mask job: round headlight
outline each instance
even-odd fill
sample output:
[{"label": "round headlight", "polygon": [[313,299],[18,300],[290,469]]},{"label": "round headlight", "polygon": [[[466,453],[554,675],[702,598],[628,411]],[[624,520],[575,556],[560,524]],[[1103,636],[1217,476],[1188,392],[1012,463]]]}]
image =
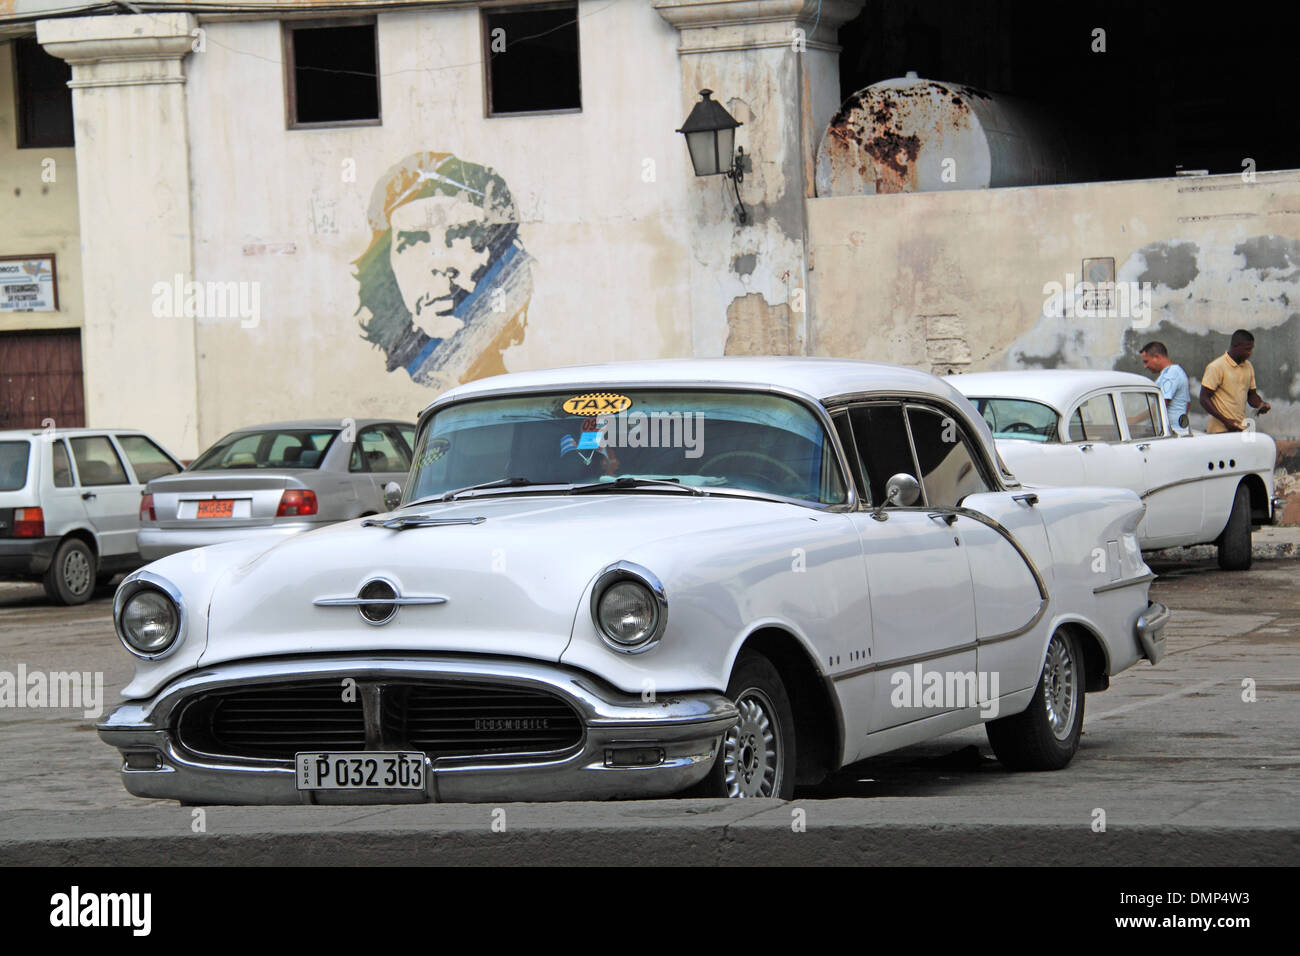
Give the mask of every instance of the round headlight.
[{"label": "round headlight", "polygon": [[622,580],[609,585],[601,595],[598,606],[598,624],[609,639],[622,646],[631,647],[643,643],[654,634],[658,615],[656,600],[647,587],[632,580]]},{"label": "round headlight", "polygon": [[121,611],[120,626],[123,638],[130,648],[140,655],[150,657],[159,655],[172,645],[179,633],[180,616],[178,608],[166,594],[153,588],[143,588],[127,599]]}]

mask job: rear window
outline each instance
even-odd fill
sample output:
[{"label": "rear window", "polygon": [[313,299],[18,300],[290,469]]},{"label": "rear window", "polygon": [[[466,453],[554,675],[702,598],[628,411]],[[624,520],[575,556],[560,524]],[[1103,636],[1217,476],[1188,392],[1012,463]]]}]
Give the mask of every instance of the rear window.
[{"label": "rear window", "polygon": [[187,471],[243,469],[318,469],[338,431],[327,429],[272,429],[264,431],[234,433],[221,439],[191,464]]},{"label": "rear window", "polygon": [[0,441],[0,491],[11,491],[20,490],[25,486],[30,448],[30,443],[26,441]]}]

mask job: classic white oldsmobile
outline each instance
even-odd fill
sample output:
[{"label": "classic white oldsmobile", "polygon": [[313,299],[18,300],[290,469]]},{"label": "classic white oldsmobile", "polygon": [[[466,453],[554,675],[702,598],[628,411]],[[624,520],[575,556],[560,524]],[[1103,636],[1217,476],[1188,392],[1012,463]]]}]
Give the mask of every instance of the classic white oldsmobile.
[{"label": "classic white oldsmobile", "polygon": [[1216,434],[1175,434],[1161,393],[1151,380],[1135,374],[1100,370],[1026,370],[955,375],[947,379],[971,400],[993,432],[999,454],[1017,476],[1036,485],[1101,485],[1125,487],[1140,493],[1148,508],[1137,533],[1144,550],[1214,542],[1218,548],[1218,563],[1226,570],[1245,570],[1251,566],[1251,527],[1274,521],[1284,502],[1273,495],[1276,446],[1272,437],[1256,431]]},{"label": "classic white oldsmobile", "polygon": [[1026,490],[999,463],[985,421],[948,383],[922,372],[843,360],[739,358],[625,363],[514,374],[477,381],[444,393],[422,415],[404,502],[390,513],[304,534],[275,545],[236,542],[167,557],[128,577],[115,596],[115,626],[137,665],[123,704],[98,729],[124,756],[123,780],[131,793],[192,803],[334,803],[605,798],[691,792],[732,797],[783,797],[844,764],[984,721],[995,753],[1010,768],[1060,769],[1077,750],[1086,692],[1106,689],[1111,675],[1162,653],[1167,609],[1146,599],[1151,576],[1133,537],[1144,507],[1131,490],[1082,488]]}]

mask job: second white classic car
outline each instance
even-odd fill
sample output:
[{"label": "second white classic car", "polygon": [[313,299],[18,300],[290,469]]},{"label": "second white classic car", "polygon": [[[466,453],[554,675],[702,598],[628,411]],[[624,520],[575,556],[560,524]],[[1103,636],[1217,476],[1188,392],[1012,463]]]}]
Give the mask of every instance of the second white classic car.
[{"label": "second white classic car", "polygon": [[1025,370],[954,375],[947,379],[973,403],[991,429],[1002,458],[1018,477],[1033,484],[1118,486],[1138,492],[1148,507],[1137,532],[1142,549],[1155,549],[1209,543],[1217,544],[1219,566],[1234,571],[1251,567],[1251,527],[1272,522],[1284,503],[1273,495],[1277,448],[1271,436],[1252,430],[1236,433],[1175,435],[1160,389],[1150,380],[1136,374],[1098,370]]},{"label": "second white classic car", "polygon": [[423,413],[403,503],[390,513],[306,533],[272,545],[240,541],[167,557],[130,576],[115,595],[115,627],[137,666],[124,703],[98,729],[124,755],[123,780],[131,793],[192,803],[323,803],[583,799],[671,794],[790,798],[795,786],[865,757],[984,722],[994,751],[1009,768],[1060,769],[1072,759],[1081,733],[1086,692],[1105,690],[1112,675],[1163,652],[1167,609],[1146,598],[1151,577],[1133,535],[1144,510],[1133,491],[1089,488],[1026,490],[999,465],[986,423],[950,385],[926,373],[860,362],[777,358],[642,362],[519,373],[476,381],[446,392]]}]

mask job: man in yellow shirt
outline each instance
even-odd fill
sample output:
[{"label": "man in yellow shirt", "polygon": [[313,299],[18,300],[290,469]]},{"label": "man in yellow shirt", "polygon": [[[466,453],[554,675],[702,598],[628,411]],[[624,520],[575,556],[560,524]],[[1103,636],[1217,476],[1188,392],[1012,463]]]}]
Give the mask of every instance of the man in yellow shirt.
[{"label": "man in yellow shirt", "polygon": [[1248,331],[1239,329],[1232,334],[1227,352],[1207,365],[1201,379],[1199,399],[1202,408],[1211,416],[1208,429],[1211,434],[1246,430],[1245,410],[1247,404],[1258,409],[1260,414],[1268,413],[1271,406],[1258,395],[1252,366],[1249,359],[1254,347],[1254,336]]}]

